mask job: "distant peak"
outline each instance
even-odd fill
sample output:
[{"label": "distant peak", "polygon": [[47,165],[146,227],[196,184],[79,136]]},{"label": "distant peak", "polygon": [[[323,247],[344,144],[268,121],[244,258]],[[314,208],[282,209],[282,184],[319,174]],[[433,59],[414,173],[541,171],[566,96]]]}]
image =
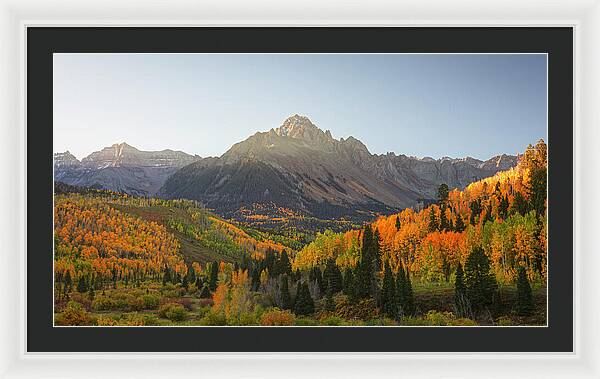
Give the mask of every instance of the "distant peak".
[{"label": "distant peak", "polygon": [[120,142],[122,143],[115,143],[110,147],[117,148],[130,148],[135,149],[134,147],[130,145],[125,142]]},{"label": "distant peak", "polygon": [[280,136],[287,137],[302,137],[307,132],[313,132],[318,131],[322,132],[319,128],[314,125],[308,117],[295,114],[286,119],[283,123],[279,128],[275,129],[276,134]]},{"label": "distant peak", "polygon": [[359,140],[352,136],[349,136],[345,141],[343,138],[339,140],[341,142],[355,150],[358,150],[370,154],[367,147]]}]

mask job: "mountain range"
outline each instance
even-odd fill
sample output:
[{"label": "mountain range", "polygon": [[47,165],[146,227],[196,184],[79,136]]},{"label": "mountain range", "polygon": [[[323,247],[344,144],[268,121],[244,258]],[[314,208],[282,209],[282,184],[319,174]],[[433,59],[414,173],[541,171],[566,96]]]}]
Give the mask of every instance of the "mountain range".
[{"label": "mountain range", "polygon": [[321,218],[347,217],[352,218],[371,217],[373,213],[393,211],[434,199],[439,185],[444,182],[451,188],[463,188],[472,182],[515,166],[519,160],[517,156],[503,154],[484,161],[473,158],[419,158],[391,153],[381,155],[371,154],[366,146],[354,137],[334,139],[329,130],[322,131],[305,116],[293,115],[284,121],[282,125],[265,132],[258,132],[241,142],[235,144],[221,156],[204,158],[170,150],[155,152],[140,151],[124,143],[105,148],[79,161],[68,152],[55,154],[55,180],[74,185],[110,189],[140,195],[150,195],[168,198],[187,198],[201,201],[222,215],[231,216],[241,208],[259,204],[266,204]]},{"label": "mountain range", "polygon": [[187,154],[180,151],[167,150],[157,151],[141,151],[125,143],[120,143],[104,148],[100,151],[94,152],[80,161],[68,151],[61,153],[54,154],[54,180],[72,185],[102,189],[108,189],[140,196],[155,195],[170,175],[182,167],[200,159],[200,157]]}]

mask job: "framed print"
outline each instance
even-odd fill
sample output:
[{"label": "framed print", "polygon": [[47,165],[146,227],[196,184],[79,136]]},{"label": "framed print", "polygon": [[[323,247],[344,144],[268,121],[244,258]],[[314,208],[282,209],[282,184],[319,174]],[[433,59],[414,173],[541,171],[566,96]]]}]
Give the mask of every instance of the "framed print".
[{"label": "framed print", "polygon": [[150,376],[192,372],[176,363],[182,358],[207,365],[207,373],[214,373],[220,359],[238,362],[227,369],[257,374],[272,358],[274,370],[303,366],[291,376],[313,375],[326,359],[343,372],[373,367],[378,374],[402,366],[411,377],[426,365],[429,373],[459,375],[466,362],[480,378],[490,367],[499,375],[598,376],[588,356],[595,348],[589,322],[596,300],[586,300],[596,281],[590,275],[597,258],[579,252],[588,241],[580,234],[594,224],[579,220],[580,202],[588,196],[591,177],[581,174],[594,160],[589,147],[595,136],[580,125],[596,119],[590,110],[598,78],[581,74],[581,50],[595,38],[591,26],[583,35],[579,23],[518,24],[278,23],[66,24],[21,21],[21,53],[21,133],[15,148],[20,164],[14,185],[22,188],[22,199],[8,207],[21,216],[11,228],[20,263],[19,326],[17,367],[61,367],[78,354],[84,359],[64,372],[85,376],[84,362],[111,376],[95,359],[107,359],[132,370],[143,365]]},{"label": "framed print", "polygon": [[[79,342],[81,349],[96,349],[114,333],[135,333],[168,341],[193,331],[216,342],[193,348],[226,350],[229,334],[247,342],[243,349],[252,350],[255,334],[269,341],[324,339],[318,351],[356,350],[346,339],[370,340],[365,351],[417,351],[427,347],[401,346],[393,341],[427,333],[444,345],[443,350],[510,350],[499,341],[488,347],[485,342],[504,334],[524,339],[520,351],[572,351],[571,292],[553,291],[555,279],[565,290],[572,277],[571,257],[551,253],[572,241],[564,230],[554,239],[564,214],[572,214],[571,204],[552,200],[554,196],[571,199],[572,167],[558,164],[572,155],[571,129],[554,126],[572,118],[571,77],[561,73],[572,72],[572,29],[326,28],[77,29],[29,28],[28,33],[28,85],[52,87],[28,92],[29,125],[51,115],[52,134],[27,139],[31,155],[52,147],[53,170],[43,174],[37,158],[31,156],[28,182],[50,177],[52,235],[45,239],[32,235],[27,245],[51,241],[48,265],[28,264],[28,278],[48,277],[53,301],[37,299],[45,290],[28,294],[28,349],[70,348],[66,333],[91,336]],[[31,209],[41,216],[43,198],[42,183],[30,187]],[[141,338],[125,349],[151,349]],[[462,347],[453,342],[460,335],[469,336],[470,345]],[[394,41],[421,40],[419,49]],[[182,345],[166,343],[165,351],[182,349]],[[45,222],[43,217],[28,217],[29,222]],[[283,351],[295,351],[299,346],[280,346]]]}]

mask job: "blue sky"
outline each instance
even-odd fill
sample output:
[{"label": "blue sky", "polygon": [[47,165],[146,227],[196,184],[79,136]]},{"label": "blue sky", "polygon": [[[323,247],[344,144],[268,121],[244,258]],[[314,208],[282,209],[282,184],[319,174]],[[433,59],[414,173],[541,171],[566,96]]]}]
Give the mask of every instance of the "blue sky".
[{"label": "blue sky", "polygon": [[280,126],[284,119],[293,114],[307,115],[320,129],[329,130],[335,138],[353,136],[363,141],[372,153],[382,154],[392,152],[420,157],[467,156],[485,159],[500,153],[516,154],[541,138],[546,139],[547,105],[546,101],[547,71],[545,55],[499,55],[277,54],[54,54],[54,152],[70,151],[78,158],[117,142],[126,142],[142,150],[160,150],[168,148],[202,156],[220,156],[231,146],[255,133]]}]

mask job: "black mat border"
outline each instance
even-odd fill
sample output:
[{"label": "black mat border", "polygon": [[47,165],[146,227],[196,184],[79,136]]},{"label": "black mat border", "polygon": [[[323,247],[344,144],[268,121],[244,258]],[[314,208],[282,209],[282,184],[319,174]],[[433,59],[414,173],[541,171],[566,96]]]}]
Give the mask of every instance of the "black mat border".
[{"label": "black mat border", "polygon": [[[445,28],[251,28],[129,27],[28,27],[27,34],[27,297],[27,352],[232,352],[449,352],[573,352],[573,29],[569,27]],[[418,328],[348,327],[327,328],[317,327],[269,328],[262,327],[148,328],[52,328],[51,254],[52,246],[52,58],[53,52],[172,52],[279,52],[297,53],[326,52],[331,53],[378,52],[445,53],[549,53],[549,59],[549,223],[549,327]]]}]

